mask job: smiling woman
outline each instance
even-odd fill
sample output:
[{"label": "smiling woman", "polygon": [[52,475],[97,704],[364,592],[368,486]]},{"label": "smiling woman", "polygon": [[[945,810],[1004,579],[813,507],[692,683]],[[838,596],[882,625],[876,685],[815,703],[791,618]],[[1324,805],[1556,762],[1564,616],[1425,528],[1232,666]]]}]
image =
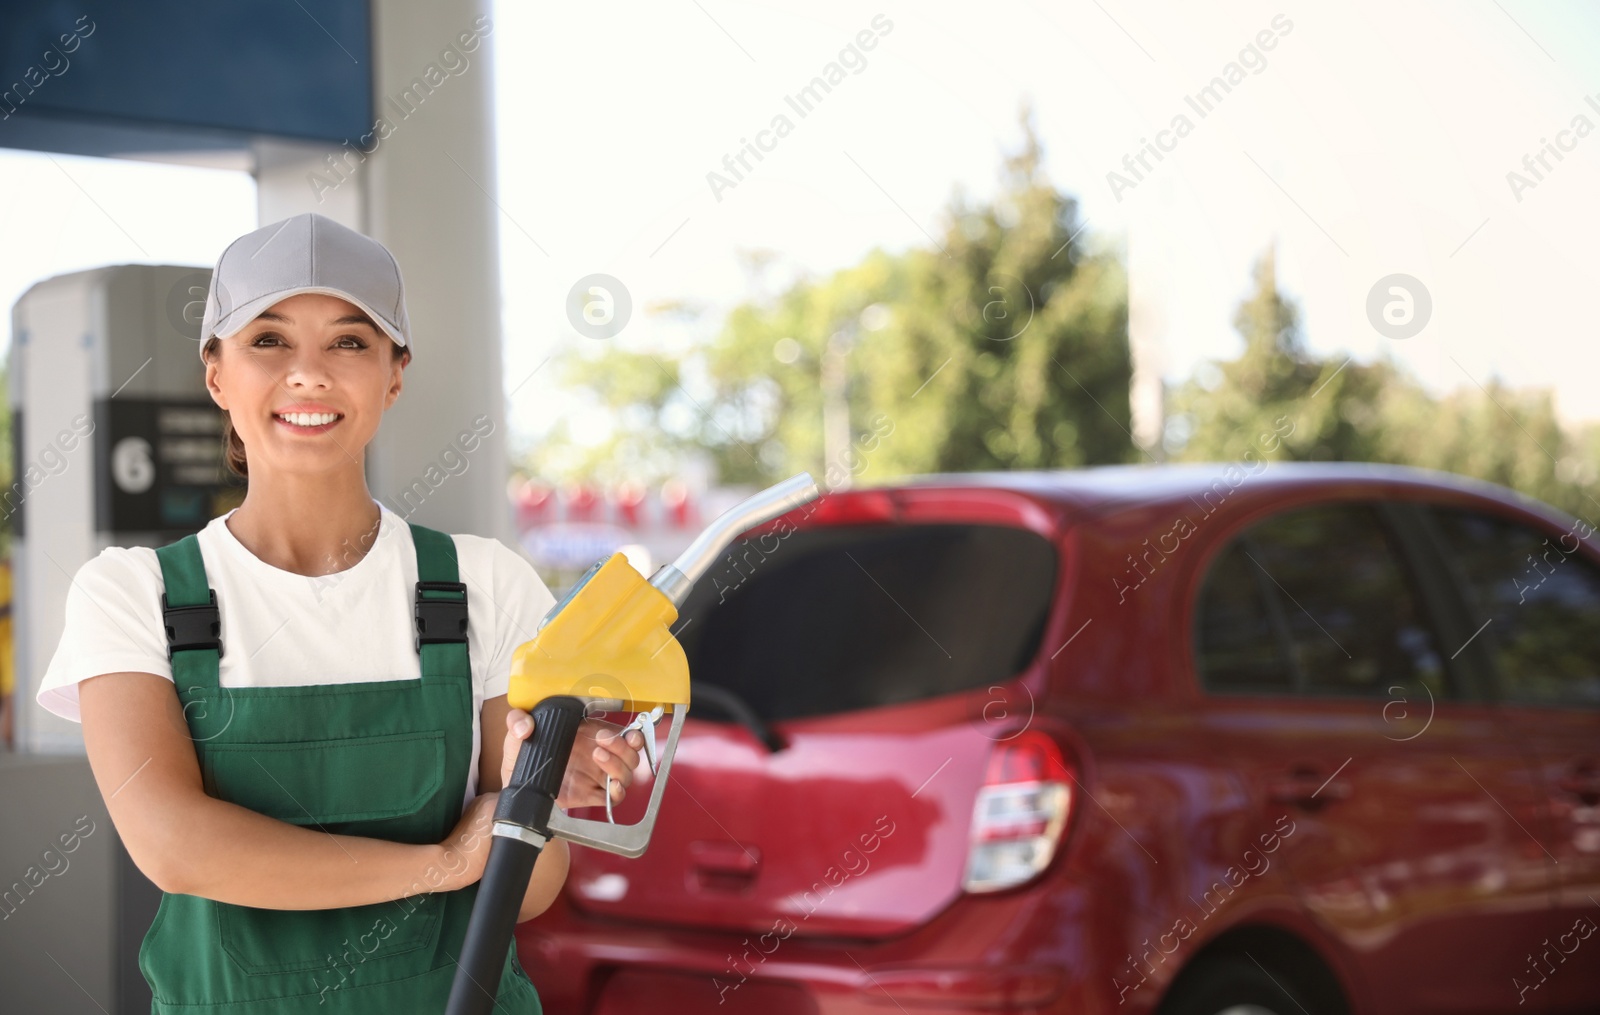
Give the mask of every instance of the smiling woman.
[{"label": "smiling woman", "polygon": [[[228,464],[248,480],[244,501],[194,534],[162,547],[109,547],[78,570],[69,589],[62,639],[37,692],[41,706],[83,724],[86,753],[113,823],[132,860],[164,893],[138,957],[154,997],[152,1014],[226,1010],[235,1015],[310,1015],[336,990],[341,1012],[444,1011],[489,848],[489,821],[532,720],[507,702],[511,661],[555,601],[528,561],[490,537],[440,532],[407,521],[373,498],[365,480],[365,452],[400,393],[413,348],[398,265],[384,246],[323,216],[308,213],[246,234],[224,250],[211,277],[200,348],[208,394],[227,415]],[[589,719],[579,729],[557,804],[568,809],[621,800],[643,745]],[[551,905],[567,874],[568,850],[557,839],[539,856],[517,915],[530,920]],[[496,991],[505,1011],[538,1015],[540,999],[510,946]]]}]

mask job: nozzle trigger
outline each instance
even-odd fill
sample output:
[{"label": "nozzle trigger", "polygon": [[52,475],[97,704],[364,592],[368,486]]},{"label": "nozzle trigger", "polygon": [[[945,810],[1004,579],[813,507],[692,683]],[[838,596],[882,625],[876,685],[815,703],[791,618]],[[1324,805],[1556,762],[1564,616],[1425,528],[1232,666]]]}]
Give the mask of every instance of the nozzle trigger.
[{"label": "nozzle trigger", "polygon": [[[658,748],[655,733],[655,723],[661,719],[664,713],[664,706],[658,705],[650,711],[638,713],[634,719],[620,730],[618,735],[625,737],[626,733],[635,729],[640,730],[644,741],[646,761],[652,774],[656,772],[658,765]],[[606,801],[607,821],[615,823],[612,811],[613,804],[610,792],[612,778],[608,773],[606,785]]]}]

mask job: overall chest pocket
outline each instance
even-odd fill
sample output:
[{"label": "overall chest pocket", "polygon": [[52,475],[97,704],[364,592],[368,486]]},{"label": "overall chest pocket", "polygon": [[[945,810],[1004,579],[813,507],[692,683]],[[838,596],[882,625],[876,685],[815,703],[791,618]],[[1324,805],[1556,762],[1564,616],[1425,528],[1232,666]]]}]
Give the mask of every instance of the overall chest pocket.
[{"label": "overall chest pocket", "polygon": [[[206,793],[273,818],[313,830],[419,844],[439,842],[453,826],[460,810],[458,791],[445,801],[441,794],[446,758],[443,730],[426,730],[382,736],[287,742],[202,745],[202,776]],[[432,887],[420,865],[412,885],[394,885],[395,894],[415,892],[406,898],[338,909],[308,910],[266,909],[220,903],[216,906],[221,947],[243,972],[253,975],[314,973],[318,982],[358,982],[388,979],[389,960],[421,950],[431,953],[438,940],[444,896],[427,893]],[[394,967],[415,974],[415,957]]]},{"label": "overall chest pocket", "polygon": [[284,822],[345,834],[358,834],[420,843],[437,841],[454,825],[454,820],[436,833],[439,820],[425,812],[442,785],[445,765],[445,743],[443,730],[427,730],[380,736],[308,741],[218,744],[206,745],[200,765],[206,793]]}]

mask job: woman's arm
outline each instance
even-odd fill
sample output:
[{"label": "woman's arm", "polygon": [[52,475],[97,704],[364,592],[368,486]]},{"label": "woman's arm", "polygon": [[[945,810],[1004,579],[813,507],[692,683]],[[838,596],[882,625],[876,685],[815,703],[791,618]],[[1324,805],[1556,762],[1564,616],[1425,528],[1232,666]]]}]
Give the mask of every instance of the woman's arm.
[{"label": "woman's arm", "polygon": [[[622,799],[639,759],[638,747],[642,747],[642,735],[633,731],[626,738],[618,737],[612,729],[594,719],[585,719],[579,728],[557,803],[564,808],[604,804],[604,779],[609,772],[613,779],[613,804]],[[526,711],[510,708],[507,694],[484,701],[480,719],[482,735],[478,787],[480,794],[501,790],[524,740],[531,731],[531,718]],[[539,855],[519,912],[518,923],[540,915],[553,903],[567,877],[571,859],[566,841],[553,838]],[[494,736],[495,730],[506,730],[503,737]],[[527,719],[529,729],[518,726]]]},{"label": "woman's arm", "polygon": [[194,895],[226,903],[284,910],[336,908],[393,900],[429,891],[464,887],[442,873],[446,851],[439,845],[414,845],[298,827],[205,794],[194,746],[172,681],[154,674],[124,671],[84,679],[79,686],[81,717],[88,759],[114,825],[136,866],[163,891]]}]

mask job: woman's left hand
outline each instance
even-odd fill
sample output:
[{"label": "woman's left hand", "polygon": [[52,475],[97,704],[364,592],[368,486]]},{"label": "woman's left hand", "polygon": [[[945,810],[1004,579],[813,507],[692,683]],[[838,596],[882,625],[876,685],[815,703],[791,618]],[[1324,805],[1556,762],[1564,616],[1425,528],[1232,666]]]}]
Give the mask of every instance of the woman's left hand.
[{"label": "woman's left hand", "polygon": [[[586,717],[578,729],[556,804],[565,810],[588,806],[603,806],[606,801],[606,776],[612,776],[612,805],[621,802],[632,779],[643,745],[643,735],[635,729],[624,737],[618,735],[616,726]],[[527,711],[513,708],[507,713],[507,730],[502,761],[502,786],[508,785],[524,739],[531,734],[534,721]]]}]

